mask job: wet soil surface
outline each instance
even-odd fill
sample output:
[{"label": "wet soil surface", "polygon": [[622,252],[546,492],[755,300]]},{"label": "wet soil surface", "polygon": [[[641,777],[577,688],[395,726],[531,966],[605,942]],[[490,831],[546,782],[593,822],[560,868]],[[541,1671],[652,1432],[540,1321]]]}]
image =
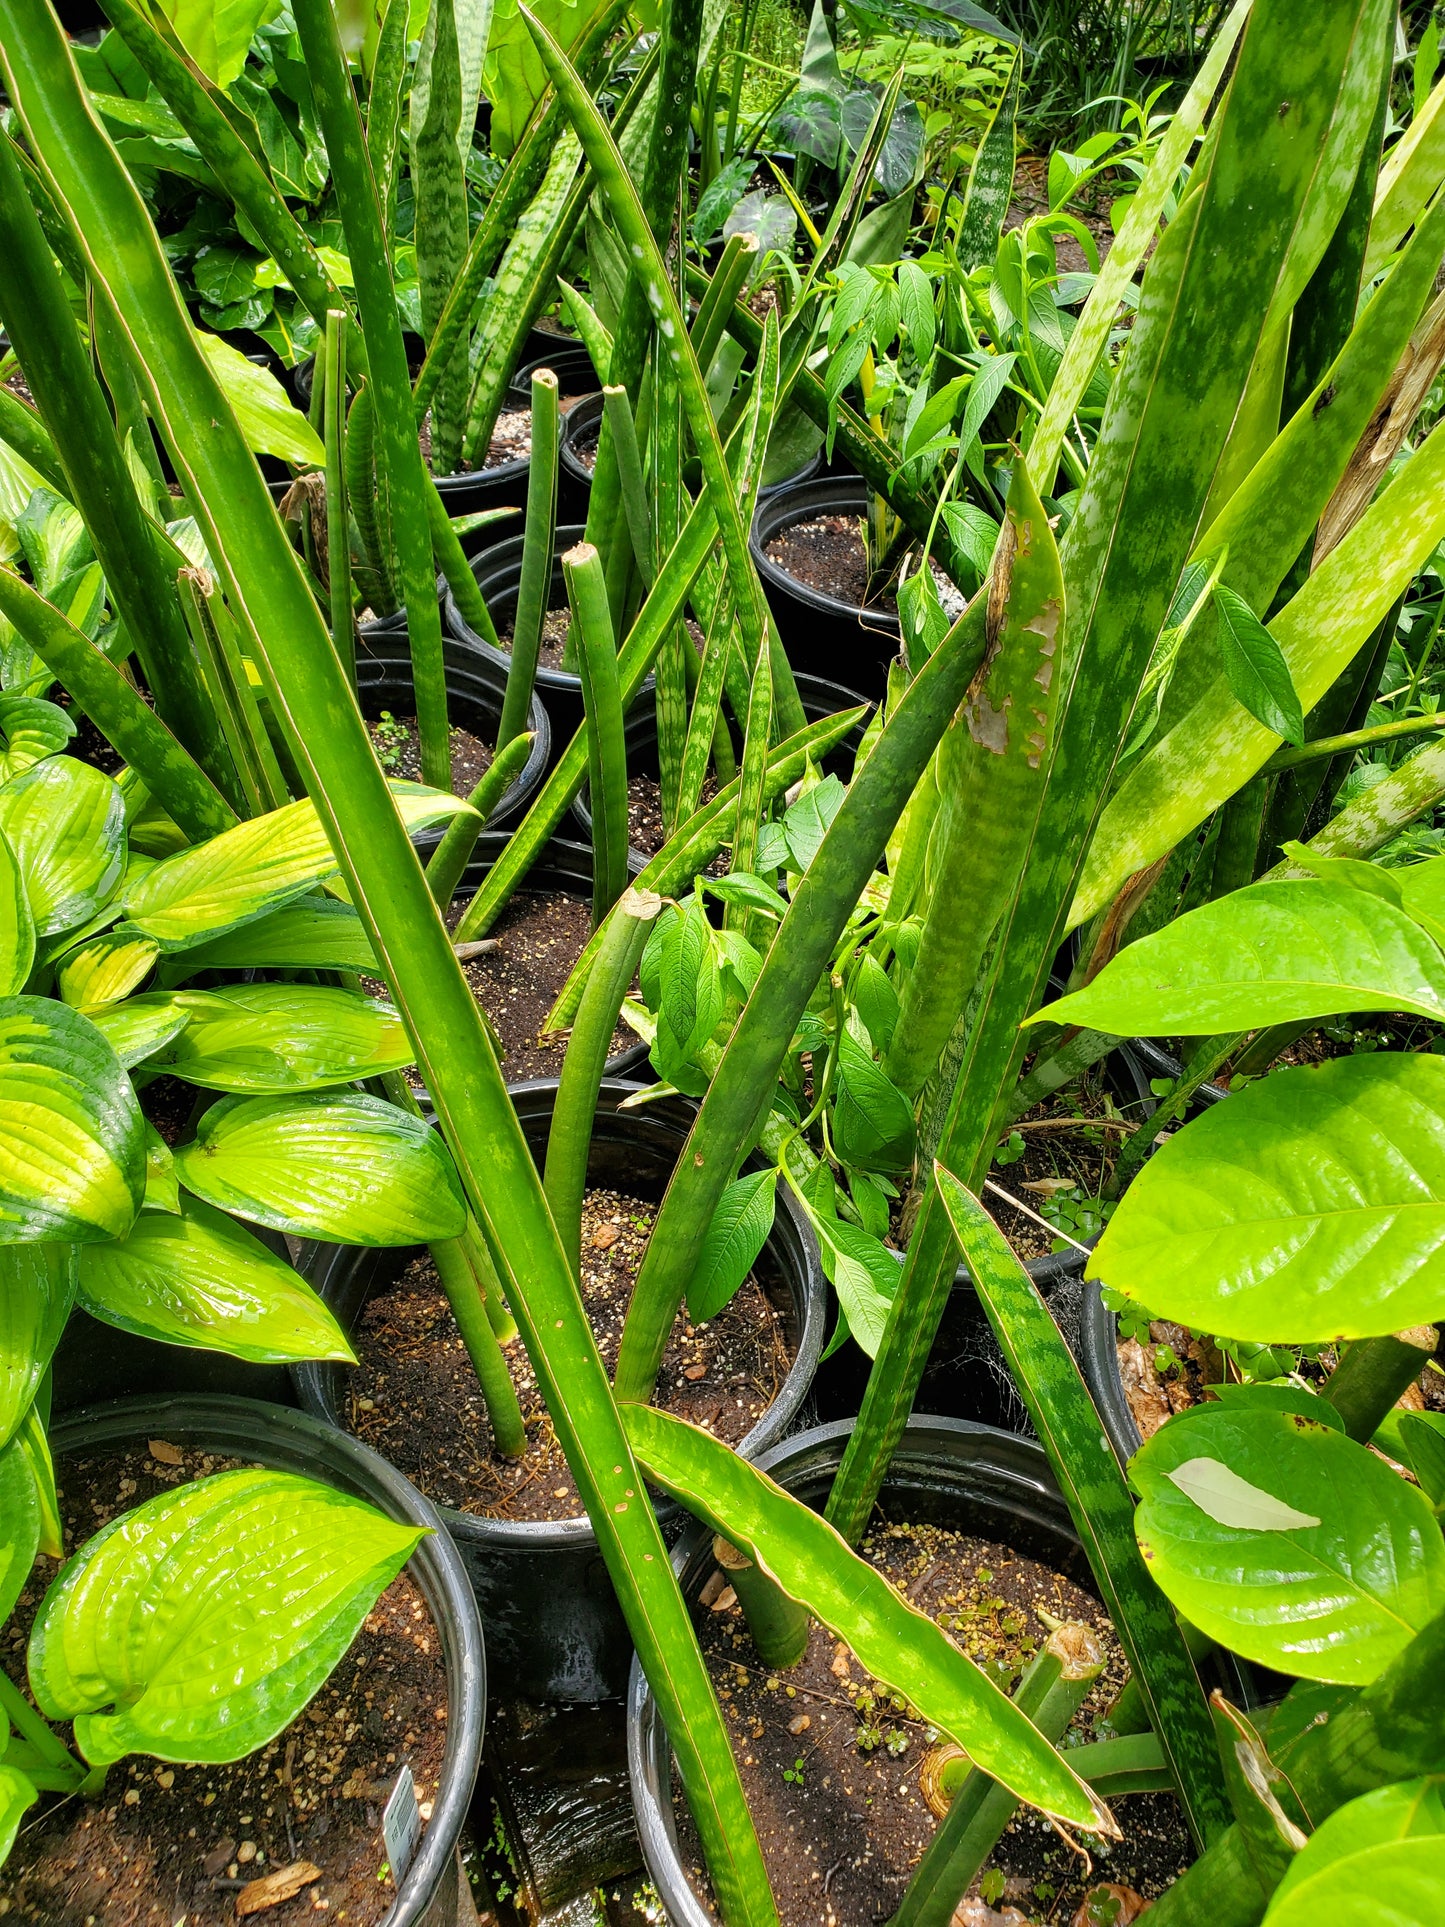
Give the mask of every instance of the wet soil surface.
[{"label": "wet soil surface", "polygon": [[[382,768],[389,776],[416,781],[422,781],[419,731],[415,716],[383,711],[379,719],[368,723],[368,730]],[[494,758],[494,748],[465,729],[454,727],[450,730],[452,793],[465,797],[487,771]]]},{"label": "wet soil surface", "polygon": [[[439,1636],[418,1589],[404,1573],[387,1590],[331,1678],[297,1719],[258,1754],[232,1765],[174,1766],[141,1755],[113,1766],[98,1799],[52,1799],[29,1815],[0,1878],[0,1912],[56,1927],[233,1927],[251,1882],[294,1869],[296,1895],[255,1915],[279,1927],[320,1919],[371,1927],[396,1899],[381,1831],[382,1810],[404,1762],[411,1765],[425,1822],[438,1789],[446,1737],[447,1691]],[[60,1462],[59,1482],[68,1549],[80,1544],[116,1513],[193,1478],[233,1468],[239,1461],[183,1450],[160,1438],[145,1448]],[[54,1566],[42,1558],[8,1629],[2,1661],[13,1680],[24,1681],[25,1638]]]},{"label": "wet soil surface", "polygon": [[[890,1920],[937,1823],[920,1787],[920,1773],[939,1740],[902,1699],[870,1676],[843,1644],[815,1622],[804,1660],[782,1674],[759,1667],[743,1617],[715,1576],[703,1596],[714,1608],[701,1613],[700,1635],[707,1663],[719,1692],[784,1927],[865,1927]],[[1072,1744],[1092,1740],[1127,1674],[1122,1655],[1100,1604],[1068,1579],[995,1543],[933,1526],[891,1523],[878,1514],[860,1552],[913,1605],[941,1625],[953,1641],[1008,1691],[1051,1630],[1041,1613],[1089,1626],[1103,1647],[1108,1665],[1069,1729]],[[1192,1855],[1178,1806],[1170,1796],[1132,1796],[1115,1807],[1125,1838],[1108,1850],[1091,1848],[1093,1866],[1029,1808],[1017,1813],[979,1878],[1032,1919],[1067,1922],[1086,1891],[1100,1879],[1118,1882],[1152,1898],[1174,1879]],[[679,1835],[695,1891],[709,1894],[695,1832],[679,1794],[674,1794]]]},{"label": "wet soil surface", "polygon": [[[372,1296],[354,1339],[360,1362],[346,1387],[345,1418],[349,1428],[407,1474],[434,1500],[477,1515],[513,1519],[573,1519],[584,1510],[520,1341],[507,1354],[527,1429],[529,1450],[521,1460],[508,1460],[493,1450],[491,1429],[481,1391],[429,1256],[418,1257],[389,1291]],[[737,1444],[775,1400],[794,1357],[782,1319],[752,1275],[721,1314],[695,1327],[680,1316],[664,1355],[655,1403],[732,1444]],[[614,1369],[625,1315],[658,1206],[645,1200],[601,1189],[587,1192],[582,1219],[582,1292],[608,1376]]]}]

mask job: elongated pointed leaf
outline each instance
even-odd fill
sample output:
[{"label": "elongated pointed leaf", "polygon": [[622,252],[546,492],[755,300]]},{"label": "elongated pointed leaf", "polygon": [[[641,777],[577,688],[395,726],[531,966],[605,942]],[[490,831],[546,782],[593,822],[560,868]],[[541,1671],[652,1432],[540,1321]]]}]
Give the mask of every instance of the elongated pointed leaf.
[{"label": "elongated pointed leaf", "polygon": [[1234,699],[1264,727],[1297,747],[1303,743],[1304,720],[1300,702],[1279,644],[1241,596],[1221,583],[1216,590],[1216,605],[1219,617],[1218,638],[1226,679]]},{"label": "elongated pointed leaf", "polygon": [[869,1169],[902,1170],[911,1162],[914,1145],[913,1111],[906,1097],[889,1079],[868,1050],[846,1029],[840,1038],[837,1065],[837,1091],[833,1121],[836,1152],[846,1162]]},{"label": "elongated pointed leaf", "polygon": [[465,1226],[465,1213],[454,1169],[439,1137],[422,1120],[382,1100],[355,1092],[304,1099],[231,1097],[214,1106],[201,1118],[195,1140],[175,1153],[180,1182],[209,1203],[258,1223],[331,1242],[391,1246],[459,1237]]},{"label": "elongated pointed leaf", "polygon": [[1078,1780],[1065,1762],[1000,1691],[927,1616],[907,1605],[886,1579],[865,1563],[821,1517],[700,1429],[649,1407],[628,1404],[620,1408],[632,1447],[649,1476],[728,1539],[850,1646],[866,1670],[903,1694],[922,1716],[956,1739],[974,1762],[1023,1800],[1089,1830],[1113,1826],[1106,1809]]},{"label": "elongated pointed leaf", "polygon": [[166,1066],[185,1081],[214,1090],[272,1094],[320,1089],[401,1068],[413,1062],[413,1049],[393,1006],[351,991],[312,985],[259,983],[233,985],[222,991],[177,991],[169,995],[190,1019],[166,1051]]},{"label": "elongated pointed leaf", "polygon": [[1161,1147],[1123,1196],[1085,1271],[1165,1318],[1220,1335],[1263,1343],[1312,1343],[1394,1332],[1445,1316],[1445,1270],[1438,1256],[1445,1241],[1445,1062],[1430,1055],[1377,1054],[1280,1071],[1203,1113]]},{"label": "elongated pointed leaf", "polygon": [[777,1175],[775,1168],[740,1176],[727,1187],[710,1225],[687,1295],[689,1316],[695,1321],[712,1319],[735,1295],[762,1249],[773,1224]]},{"label": "elongated pointed leaf", "polygon": [[1228,895],[1127,946],[1086,988],[1045,1007],[1035,1019],[1084,1026],[1119,1035],[1210,1035],[1357,1011],[1406,1011],[1445,1020],[1445,962],[1438,947],[1403,910],[1344,883],[1302,880],[1260,883]]},{"label": "elongated pointed leaf", "polygon": [[19,863],[4,833],[0,829],[0,995],[9,996],[21,990],[30,973],[35,953],[35,927]]},{"label": "elongated pointed leaf", "polygon": [[144,1188],[144,1137],[140,1109],[129,1080],[109,1044],[86,1017],[53,1000],[22,996],[0,1000],[0,1245],[49,1239],[87,1243],[125,1234],[140,1206]]},{"label": "elongated pointed leaf", "polygon": [[394,1523],[360,1501],[292,1473],[244,1470],[193,1481],[123,1514],[88,1541],[48,1590],[32,1630],[28,1671],[37,1702],[51,1718],[74,1718],[76,1742],[92,1764],[107,1764],[133,1751],[177,1761],[220,1762],[238,1759],[273,1737],[299,1713],[349,1646],[366,1615],[424,1535],[424,1529]]},{"label": "elongated pointed leaf", "polygon": [[45,936],[83,923],[106,902],[123,874],[126,850],[124,798],[110,777],[70,758],[57,756],[33,766],[0,788],[0,831],[8,839],[23,878],[37,936]]},{"label": "elongated pointed leaf", "polygon": [[164,1342],[222,1351],[257,1363],[286,1363],[325,1358],[354,1362],[352,1351],[330,1311],[293,1268],[222,1213],[189,1196],[180,1200],[178,1213],[146,1210],[125,1239],[84,1249],[79,1266],[80,1302],[106,1324]]},{"label": "elongated pointed leaf", "polygon": [[[1427,1499],[1369,1450],[1335,1430],[1294,1414],[1208,1404],[1176,1417],[1160,1429],[1131,1462],[1130,1475],[1142,1499],[1135,1522],[1140,1546],[1157,1583],[1182,1616],[1218,1642],[1260,1663],[1313,1679],[1359,1686],[1373,1679],[1445,1605],[1445,1541]],[[1225,1522],[1220,1513],[1242,1520],[1245,1512],[1219,1504],[1219,1490],[1207,1491],[1208,1510],[1192,1490],[1188,1470],[1203,1458],[1221,1464],[1268,1500],[1255,1525]]]},{"label": "elongated pointed leaf", "polygon": [[9,1444],[36,1395],[64,1329],[77,1291],[77,1249],[68,1243],[11,1244],[0,1248],[0,1450]]},{"label": "elongated pointed leaf", "polygon": [[313,894],[297,900],[230,933],[167,957],[159,976],[168,987],[185,981],[204,970],[258,968],[353,970],[376,974],[378,967],[359,917],[348,904]]},{"label": "elongated pointed leaf", "polygon": [[[314,805],[308,798],[235,827],[196,849],[186,850],[159,863],[125,892],[124,907],[131,923],[168,950],[182,950],[260,918],[337,874],[338,864]],[[415,784],[397,783],[391,786],[404,822],[413,831],[447,819],[468,807],[457,799]]]}]

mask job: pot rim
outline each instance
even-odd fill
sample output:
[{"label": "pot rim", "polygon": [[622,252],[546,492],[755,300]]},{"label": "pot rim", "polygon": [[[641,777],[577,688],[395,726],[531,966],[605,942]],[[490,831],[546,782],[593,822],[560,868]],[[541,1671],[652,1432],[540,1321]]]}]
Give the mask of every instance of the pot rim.
[{"label": "pot rim", "polygon": [[404,1568],[422,1591],[440,1634],[448,1691],[448,1723],[439,1790],[419,1849],[380,1927],[418,1927],[449,1867],[468,1816],[486,1723],[486,1670],[484,1636],[473,1591],[438,1510],[409,1480],[369,1447],[304,1412],[248,1398],[220,1395],[129,1398],[78,1408],[57,1418],[50,1432],[55,1457],[154,1436],[198,1437],[218,1441],[238,1452],[328,1482],[428,1532]]},{"label": "pot rim", "polygon": [[749,547],[760,576],[776,592],[788,596],[805,606],[855,624],[860,631],[885,639],[900,640],[902,631],[897,615],[859,605],[806,584],[771,560],[766,553],[766,543],[786,529],[817,514],[865,511],[870,492],[866,481],[858,475],[837,475],[783,483],[759,499],[749,536]]}]

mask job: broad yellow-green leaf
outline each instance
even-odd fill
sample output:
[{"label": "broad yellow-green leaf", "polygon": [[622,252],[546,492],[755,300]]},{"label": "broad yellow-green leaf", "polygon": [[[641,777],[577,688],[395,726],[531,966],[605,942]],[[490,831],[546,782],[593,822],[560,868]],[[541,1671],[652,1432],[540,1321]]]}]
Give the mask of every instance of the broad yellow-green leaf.
[{"label": "broad yellow-green leaf", "polygon": [[181,1000],[167,993],[153,992],[139,995],[115,1004],[95,1006],[84,1013],[106,1039],[127,1071],[154,1056],[184,1032],[191,1020],[191,1012]]},{"label": "broad yellow-green leaf", "polygon": [[0,784],[37,763],[60,752],[76,733],[75,724],[65,710],[58,705],[42,698],[0,693]]},{"label": "broad yellow-green leaf", "polygon": [[[1366,1447],[1299,1414],[1210,1403],[1172,1419],[1133,1457],[1129,1474],[1142,1499],[1135,1519],[1138,1542],[1157,1583],[1184,1619],[1246,1658],[1304,1677],[1350,1685],[1368,1684],[1445,1605],[1445,1541],[1427,1498]],[[1236,1486],[1202,1479],[1201,1462],[1226,1467]],[[1241,1485],[1255,1494],[1248,1506],[1239,1502]]]},{"label": "broad yellow-green leaf", "polygon": [[277,0],[157,0],[158,10],[171,22],[180,40],[202,71],[225,88],[242,72],[249,45],[258,27],[275,16],[278,9]]},{"label": "broad yellow-green leaf", "polygon": [[0,789],[0,824],[19,865],[38,936],[46,936],[84,923],[107,902],[123,874],[126,851],[124,799],[112,778],[69,757],[54,756],[14,777]]},{"label": "broad yellow-green leaf", "polygon": [[124,928],[105,931],[68,951],[56,968],[56,989],[63,1001],[80,1008],[116,1003],[137,991],[152,969],[160,950],[155,940],[134,929]]},{"label": "broad yellow-green leaf", "polygon": [[36,949],[35,927],[18,861],[5,835],[0,830],[0,995],[7,996],[21,990],[30,973]]},{"label": "broad yellow-green leaf", "polygon": [[353,970],[376,974],[378,967],[361,921],[350,905],[324,896],[305,896],[240,929],[183,952],[170,954],[161,969],[161,981],[168,986],[183,982],[204,970],[254,968]]},{"label": "broad yellow-green leaf", "polygon": [[392,1522],[363,1502],[291,1473],[243,1470],[201,1479],[162,1494],[114,1520],[82,1547],[48,1590],[31,1633],[28,1670],[36,1701],[49,1718],[73,1718],[78,1747],[93,1764],[104,1765],[137,1751],[168,1760],[208,1763],[240,1759],[275,1736],[301,1711],[349,1646],[366,1615],[424,1535],[424,1529]]},{"label": "broad yellow-green leaf", "polygon": [[0,1621],[7,1620],[31,1570],[40,1543],[40,1511],[34,1479],[17,1441],[12,1441],[0,1454]]},{"label": "broad yellow-green leaf", "polygon": [[189,1021],[166,1050],[165,1063],[175,1075],[207,1089],[274,1094],[319,1089],[402,1068],[415,1056],[403,1025],[391,1005],[348,990],[300,984],[236,984],[217,991],[178,991],[167,995],[188,1014]]},{"label": "broad yellow-green leaf", "polygon": [[1406,1927],[1434,1927],[1445,1915],[1445,1781],[1439,1776],[1427,1776],[1376,1788],[1336,1809],[1320,1822],[1301,1851],[1290,1861],[1269,1905],[1264,1927]]},{"label": "broad yellow-green leaf", "polygon": [[144,1137],[141,1113],[132,1086],[108,1042],[85,1016],[54,1000],[21,996],[0,1000],[0,1245],[45,1240],[88,1243],[125,1234],[139,1209],[144,1189]]},{"label": "broad yellow-green leaf", "polygon": [[1126,1191],[1088,1263],[1086,1275],[1149,1307],[1155,1315],[1219,1335],[1266,1344],[1319,1343],[1392,1332],[1445,1317],[1445,1062],[1432,1055],[1378,1053],[1276,1072],[1201,1114],[1159,1148]]},{"label": "broad yellow-green leaf", "polygon": [[[338,864],[312,802],[308,798],[237,826],[200,846],[166,858],[125,891],[124,906],[129,921],[168,951],[182,950],[265,916],[338,873]],[[396,782],[391,785],[402,819],[413,832],[469,809],[461,800],[416,784]]]},{"label": "broad yellow-green leaf", "polygon": [[0,1865],[4,1862],[12,1848],[25,1812],[39,1799],[39,1792],[25,1773],[13,1765],[0,1762]]},{"label": "broad yellow-green leaf", "polygon": [[327,1357],[354,1363],[354,1356],[331,1312],[292,1267],[229,1218],[196,1198],[184,1197],[177,1213],[146,1210],[125,1239],[86,1248],[79,1263],[80,1302],[96,1317],[119,1328],[168,1343],[218,1350],[258,1363],[286,1363]]},{"label": "broad yellow-green leaf", "polygon": [[[1035,1019],[1089,1027],[1117,1035],[1207,1035],[1360,1011],[1405,1011],[1445,1020],[1445,961],[1439,948],[1404,910],[1347,882],[1300,880],[1258,883],[1212,902],[1124,948],[1086,988],[1045,1007]],[[1377,871],[1382,879],[1403,876],[1406,872]]]},{"label": "broad yellow-green leaf", "polygon": [[305,415],[296,409],[273,374],[219,337],[200,330],[198,340],[212,370],[234,412],[243,435],[253,452],[267,454],[299,466],[324,467],[326,449]]},{"label": "broad yellow-green leaf", "polygon": [[436,1241],[460,1236],[467,1218],[456,1173],[440,1136],[421,1119],[380,1099],[351,1091],[306,1098],[226,1098],[201,1118],[194,1141],[176,1149],[176,1165],[183,1185],[219,1208],[270,1227],[331,1242],[386,1246]]},{"label": "broad yellow-green leaf", "polygon": [[9,1444],[35,1397],[66,1324],[77,1291],[77,1247],[67,1243],[30,1243],[0,1245],[0,1449]]},{"label": "broad yellow-green leaf", "polygon": [[145,1129],[146,1172],[144,1210],[178,1212],[180,1208],[179,1191],[172,1150],[148,1120]]}]

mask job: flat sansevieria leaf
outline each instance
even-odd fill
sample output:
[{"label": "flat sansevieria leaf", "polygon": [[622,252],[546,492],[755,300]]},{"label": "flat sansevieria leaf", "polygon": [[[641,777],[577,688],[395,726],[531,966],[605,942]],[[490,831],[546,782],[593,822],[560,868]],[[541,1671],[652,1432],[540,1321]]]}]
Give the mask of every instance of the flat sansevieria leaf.
[{"label": "flat sansevieria leaf", "polygon": [[82,1008],[116,1003],[137,991],[152,969],[160,950],[155,940],[135,930],[126,928],[103,931],[67,952],[56,966],[56,990],[64,1002]]},{"label": "flat sansevieria leaf", "polygon": [[280,383],[267,368],[250,360],[226,340],[206,332],[198,332],[199,343],[232,409],[246,441],[253,453],[267,454],[301,467],[325,467],[325,447],[306,416],[294,407]]},{"label": "flat sansevieria leaf", "polygon": [[310,894],[232,932],[185,951],[170,954],[161,969],[160,981],[168,987],[185,981],[206,969],[267,968],[353,970],[376,974],[377,965],[362,923],[349,904]]},{"label": "flat sansevieria leaf", "polygon": [[214,1106],[200,1119],[195,1140],[174,1153],[181,1183],[218,1208],[273,1228],[332,1242],[391,1247],[460,1236],[467,1218],[455,1169],[439,1135],[418,1117],[380,1099],[350,1091],[306,1098],[227,1098]]},{"label": "flat sansevieria leaf", "polygon": [[76,1246],[66,1243],[25,1243],[0,1246],[0,1450],[9,1444],[35,1397],[66,1324],[76,1294],[77,1268]]},{"label": "flat sansevieria leaf", "polygon": [[0,784],[40,761],[60,752],[76,733],[75,724],[63,708],[43,698],[0,693]]},{"label": "flat sansevieria leaf", "polygon": [[0,1000],[0,1244],[46,1241],[93,1242],[125,1234],[139,1209],[144,1191],[144,1125],[135,1092],[112,1048],[87,1017],[53,1000],[21,996]]},{"label": "flat sansevieria leaf", "polygon": [[161,1494],[111,1522],[81,1548],[49,1588],[31,1631],[28,1672],[37,1704],[50,1719],[73,1719],[76,1742],[90,1763],[104,1766],[134,1751],[173,1761],[216,1763],[240,1759],[275,1736],[302,1710],[352,1642],[362,1622],[423,1537],[424,1529],[392,1522],[359,1500],[289,1472],[242,1470],[200,1479]]},{"label": "flat sansevieria leaf", "polygon": [[1319,1823],[1276,1887],[1265,1918],[1265,1927],[1360,1927],[1435,1927],[1445,1907],[1445,1780],[1435,1774],[1379,1787],[1341,1806]]},{"label": "flat sansevieria leaf", "polygon": [[174,1075],[205,1089],[273,1094],[320,1089],[401,1068],[413,1061],[414,1051],[393,1006],[348,990],[312,985],[259,983],[230,985],[223,990],[163,992],[187,1012],[189,1020],[167,1049],[164,1062]]},{"label": "flat sansevieria leaf", "polygon": [[163,1342],[218,1350],[255,1363],[286,1363],[325,1358],[354,1362],[354,1356],[331,1312],[293,1268],[231,1219],[198,1199],[183,1197],[177,1213],[144,1210],[125,1239],[84,1249],[79,1266],[80,1301],[94,1316],[121,1329]]},{"label": "flat sansevieria leaf", "polygon": [[647,1475],[723,1535],[850,1646],[863,1669],[904,1695],[919,1716],[953,1737],[975,1763],[1024,1801],[1089,1830],[1113,1826],[1107,1808],[1079,1782],[1068,1765],[994,1683],[969,1660],[927,1616],[917,1611],[820,1516],[701,1429],[642,1404],[620,1407],[630,1443]]},{"label": "flat sansevieria leaf", "polygon": [[108,1041],[126,1071],[144,1062],[173,1042],[191,1022],[191,1012],[181,1000],[166,992],[151,992],[132,997],[116,1004],[96,1006],[84,1013]]},{"label": "flat sansevieria leaf", "polygon": [[38,936],[43,937],[83,924],[107,902],[123,874],[126,853],[125,802],[114,780],[88,765],[57,755],[21,773],[0,788],[0,826],[18,861]]},{"label": "flat sansevieria leaf", "polygon": [[20,992],[28,978],[34,960],[36,945],[35,927],[20,867],[5,835],[0,830],[0,997]]},{"label": "flat sansevieria leaf", "polygon": [[747,1174],[729,1184],[713,1216],[687,1292],[688,1313],[694,1321],[712,1319],[736,1294],[762,1249],[773,1224],[777,1175],[776,1167]]},{"label": "flat sansevieria leaf", "polygon": [[1344,882],[1301,880],[1258,883],[1215,901],[1126,946],[1086,988],[1045,1007],[1034,1019],[1087,1027],[1119,1035],[1208,1035],[1360,1011],[1407,1011],[1439,1020],[1445,1017],[1445,956],[1406,911]]},{"label": "flat sansevieria leaf", "polygon": [[[1211,1404],[1173,1418],[1133,1457],[1129,1473],[1142,1502],[1135,1518],[1139,1544],[1155,1581],[1184,1619],[1247,1659],[1310,1679],[1360,1686],[1372,1680],[1445,1605],[1445,1540],[1427,1498],[1365,1446],[1296,1414]],[[1210,1465],[1227,1468],[1236,1483],[1222,1482]]]},{"label": "flat sansevieria leaf", "polygon": [[1228,1337],[1260,1343],[1322,1343],[1401,1330],[1445,1316],[1445,1061],[1424,1054],[1380,1053],[1279,1071],[1203,1113],[1161,1146],[1124,1193],[1085,1271],[1163,1318]]},{"label": "flat sansevieria leaf", "polygon": [[[307,799],[243,823],[197,847],[166,858],[125,891],[125,915],[135,927],[154,937],[165,950],[183,950],[263,917],[338,873],[338,864],[312,802]],[[403,821],[411,832],[448,819],[470,807],[460,800],[417,784],[394,782],[390,785]]]}]

